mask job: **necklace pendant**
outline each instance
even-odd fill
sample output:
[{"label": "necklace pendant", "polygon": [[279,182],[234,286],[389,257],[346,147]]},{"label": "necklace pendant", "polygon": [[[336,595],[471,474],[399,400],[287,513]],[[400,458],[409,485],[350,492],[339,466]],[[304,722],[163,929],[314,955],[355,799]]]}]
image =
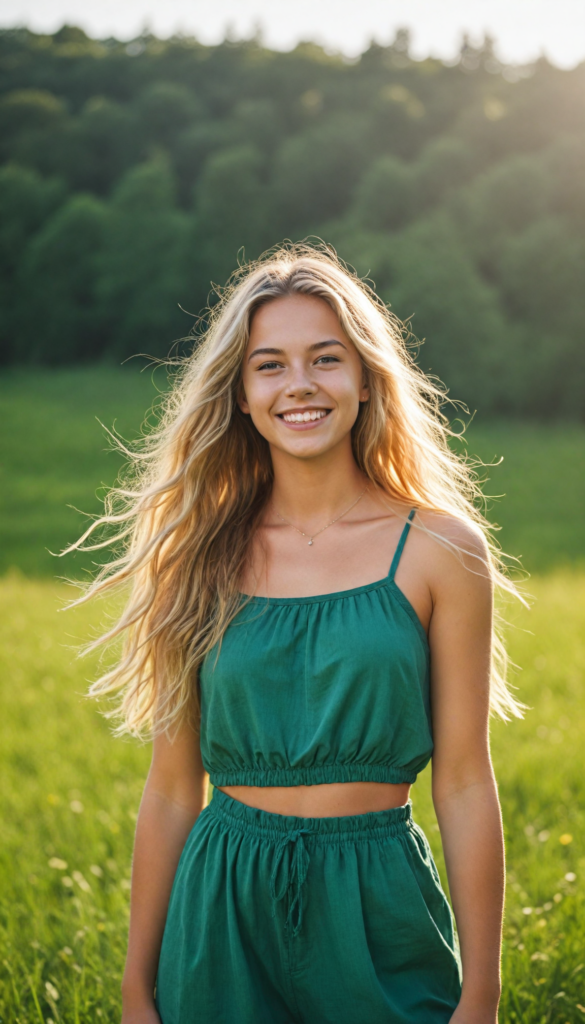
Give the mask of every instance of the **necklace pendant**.
[{"label": "necklace pendant", "polygon": [[313,545],[313,541],[312,539],[308,541],[308,546],[312,546]]}]

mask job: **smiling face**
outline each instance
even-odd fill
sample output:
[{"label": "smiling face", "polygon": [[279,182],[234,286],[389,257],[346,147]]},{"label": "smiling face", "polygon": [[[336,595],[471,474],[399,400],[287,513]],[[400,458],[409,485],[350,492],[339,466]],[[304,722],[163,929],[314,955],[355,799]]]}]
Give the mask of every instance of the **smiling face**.
[{"label": "smiling face", "polygon": [[275,299],[260,307],[252,321],[249,341],[244,359],[239,405],[244,413],[249,414],[258,431],[274,448],[300,458],[312,458],[325,454],[342,443],[351,444],[351,430],[357,418],[360,403],[369,399],[369,390],[364,382],[364,369],[358,352],[343,330],[336,314],[323,299],[299,294]]}]

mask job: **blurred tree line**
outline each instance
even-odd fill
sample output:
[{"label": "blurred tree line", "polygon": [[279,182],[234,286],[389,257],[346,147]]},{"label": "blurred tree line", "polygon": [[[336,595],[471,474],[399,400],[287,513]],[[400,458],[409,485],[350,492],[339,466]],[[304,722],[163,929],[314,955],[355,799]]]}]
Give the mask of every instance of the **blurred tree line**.
[{"label": "blurred tree line", "polygon": [[401,30],[390,46],[374,45],[352,62],[306,42],[287,53],[269,51],[258,38],[209,46],[181,36],[163,42],[147,34],[129,43],[90,40],[79,28],[65,26],[52,37],[18,29],[0,31],[0,358],[3,363],[59,364],[121,359],[138,351],[164,356],[210,300],[211,282],[224,284],[243,246],[248,259],[281,239],[317,235],[334,244],[341,256],[374,281],[379,292],[424,344],[417,350],[421,366],[444,379],[452,396],[482,410],[545,417],[585,417],[585,65],[563,72],[542,59],[530,68],[502,66],[489,39],[476,48],[465,39],[457,63],[410,59],[408,33]]}]

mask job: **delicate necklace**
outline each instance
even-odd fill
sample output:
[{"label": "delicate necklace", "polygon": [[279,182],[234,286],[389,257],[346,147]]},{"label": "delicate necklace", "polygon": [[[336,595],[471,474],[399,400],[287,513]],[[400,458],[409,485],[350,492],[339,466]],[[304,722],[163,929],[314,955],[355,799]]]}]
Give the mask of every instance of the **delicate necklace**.
[{"label": "delicate necklace", "polygon": [[277,517],[290,526],[297,532],[304,537],[309,536],[308,547],[313,545],[314,538],[345,516],[350,511],[354,508],[364,495],[367,489],[367,484],[362,492],[354,502],[343,512],[337,517],[328,523],[314,534],[310,535],[299,529],[279,513],[273,505],[273,509]]}]

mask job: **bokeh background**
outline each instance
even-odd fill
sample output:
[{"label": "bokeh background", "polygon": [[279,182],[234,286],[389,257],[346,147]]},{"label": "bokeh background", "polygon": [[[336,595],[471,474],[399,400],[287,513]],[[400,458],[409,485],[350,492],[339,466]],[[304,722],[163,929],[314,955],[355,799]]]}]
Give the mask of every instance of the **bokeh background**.
[{"label": "bokeh background", "polygon": [[[76,650],[112,611],[106,606],[62,611],[76,592],[58,578],[86,576],[96,555],[54,557],[85,525],[84,513],[95,513],[121,466],[100,423],[132,440],[156,420],[157,397],[169,384],[164,368],[153,369],[149,358],[191,351],[190,332],[234,267],[284,238],[321,237],[370,280],[397,315],[408,322],[419,364],[442,379],[454,401],[446,413],[468,425],[460,450],[480,459],[488,510],[504,550],[522,559],[532,609],[506,608],[517,693],[530,707],[523,722],[494,723],[492,742],[505,822],[509,870],[501,1021],[541,1024],[585,1022],[585,823],[583,770],[585,651],[585,27],[561,2],[547,57],[546,36],[531,54],[508,41],[506,55],[492,36],[467,35],[430,57],[415,30],[355,35],[353,47],[340,35],[347,4],[327,37],[300,4],[302,22],[278,39],[278,17],[263,31],[233,26],[217,37],[146,29],[116,36],[97,26],[104,4],[76,24],[49,24],[59,11],[22,6],[23,25],[0,28],[0,655],[3,710],[0,722],[3,839],[0,848],[0,1018],[7,1023],[116,1021],[125,942],[133,829],[150,753],[148,744],[117,739],[84,694],[98,661],[76,659]],[[428,834],[447,886],[426,772],[413,791],[414,812]],[[505,6],[528,18],[540,7],[519,1]]]}]

